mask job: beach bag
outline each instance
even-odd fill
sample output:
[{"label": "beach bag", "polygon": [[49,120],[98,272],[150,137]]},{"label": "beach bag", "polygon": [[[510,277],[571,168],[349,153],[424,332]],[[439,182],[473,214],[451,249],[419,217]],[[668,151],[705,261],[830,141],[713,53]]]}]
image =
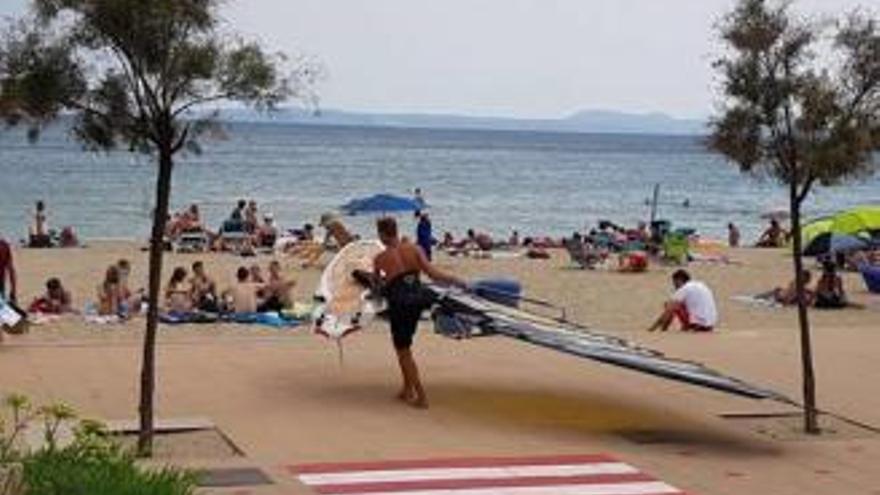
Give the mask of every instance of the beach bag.
[{"label": "beach bag", "polygon": [[0,295],[0,327],[10,334],[22,334],[27,332],[28,328],[27,314],[22,310],[10,302],[8,302]]}]

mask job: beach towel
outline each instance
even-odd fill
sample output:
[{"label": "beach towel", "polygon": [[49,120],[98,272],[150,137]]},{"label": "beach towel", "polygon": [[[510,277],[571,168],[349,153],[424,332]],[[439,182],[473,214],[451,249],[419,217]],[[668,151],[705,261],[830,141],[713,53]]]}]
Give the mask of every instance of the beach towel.
[{"label": "beach towel", "polygon": [[771,298],[756,296],[758,295],[738,295],[731,297],[732,300],[753,306],[774,309],[784,308],[785,306]]},{"label": "beach towel", "polygon": [[159,322],[169,325],[188,324],[194,324],[215,323],[219,320],[219,316],[216,314],[194,311],[196,312],[175,312],[163,313],[159,315]]},{"label": "beach towel", "polygon": [[262,313],[233,313],[221,316],[221,319],[232,323],[243,324],[252,324],[266,326],[276,328],[290,328],[300,326],[302,321],[297,319],[287,318],[281,314],[276,312],[266,312]]}]

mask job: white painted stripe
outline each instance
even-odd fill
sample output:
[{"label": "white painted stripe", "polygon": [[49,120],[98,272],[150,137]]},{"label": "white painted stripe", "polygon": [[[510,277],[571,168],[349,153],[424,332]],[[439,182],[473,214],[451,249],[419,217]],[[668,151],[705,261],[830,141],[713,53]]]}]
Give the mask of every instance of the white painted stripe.
[{"label": "white painted stripe", "polygon": [[424,481],[464,479],[510,479],[526,477],[551,476],[584,476],[606,474],[637,474],[638,470],[624,463],[609,462],[601,463],[559,465],[533,465],[478,468],[432,468],[339,472],[335,473],[299,475],[299,479],[307,485],[316,486],[331,484],[350,484],[380,482]]},{"label": "white painted stripe", "polygon": [[573,485],[565,485],[530,487],[494,487],[474,489],[442,490],[427,490],[388,492],[372,492],[352,495],[644,495],[681,494],[682,492],[663,482],[640,482],[638,483],[599,484]]}]

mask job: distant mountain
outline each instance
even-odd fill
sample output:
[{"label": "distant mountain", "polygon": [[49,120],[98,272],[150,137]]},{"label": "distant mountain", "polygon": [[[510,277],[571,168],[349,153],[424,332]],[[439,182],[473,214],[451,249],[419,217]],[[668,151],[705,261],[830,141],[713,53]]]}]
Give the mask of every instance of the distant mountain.
[{"label": "distant mountain", "polygon": [[704,134],[706,122],[694,119],[680,119],[661,113],[637,114],[603,110],[591,110],[581,111],[560,119],[524,119],[469,116],[449,114],[404,114],[362,113],[333,110],[324,110],[316,114],[295,108],[283,108],[276,112],[266,115],[245,109],[226,109],[221,112],[221,119],[233,122],[267,122],[308,125],[359,126],[375,127],[486,130],[538,131],[551,132],[643,134],[690,135]]}]

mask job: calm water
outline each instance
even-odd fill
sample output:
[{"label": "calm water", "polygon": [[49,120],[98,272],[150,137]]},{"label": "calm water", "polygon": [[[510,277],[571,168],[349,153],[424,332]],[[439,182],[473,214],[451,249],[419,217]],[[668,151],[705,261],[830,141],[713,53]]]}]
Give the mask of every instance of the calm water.
[{"label": "calm water", "polygon": [[[404,194],[420,186],[430,204],[436,231],[475,228],[506,236],[513,227],[523,234],[563,235],[605,218],[629,224],[648,216],[647,200],[655,183],[662,184],[660,217],[672,220],[675,225],[694,227],[707,235],[721,237],[727,221],[739,222],[747,236],[755,235],[761,225],[759,213],[785,204],[785,192],[772,183],[746,179],[720,157],[707,153],[696,138],[677,137],[303,127],[268,124],[238,124],[228,127],[229,139],[206,143],[204,155],[181,157],[175,170],[172,203],[176,207],[198,202],[208,223],[216,225],[228,214],[237,198],[254,198],[286,227],[302,225],[354,197],[380,192]],[[146,237],[148,230],[155,167],[149,157],[126,153],[97,154],[85,152],[60,127],[48,130],[38,144],[29,145],[19,131],[0,132],[0,231],[8,238],[24,237],[35,199],[47,201],[52,228],[73,224],[83,237]],[[880,203],[880,177],[836,189],[820,189],[809,201],[809,211],[815,215],[862,203]],[[370,217],[355,217],[349,221],[361,233],[372,227]],[[688,198],[690,208],[681,205]]]}]

